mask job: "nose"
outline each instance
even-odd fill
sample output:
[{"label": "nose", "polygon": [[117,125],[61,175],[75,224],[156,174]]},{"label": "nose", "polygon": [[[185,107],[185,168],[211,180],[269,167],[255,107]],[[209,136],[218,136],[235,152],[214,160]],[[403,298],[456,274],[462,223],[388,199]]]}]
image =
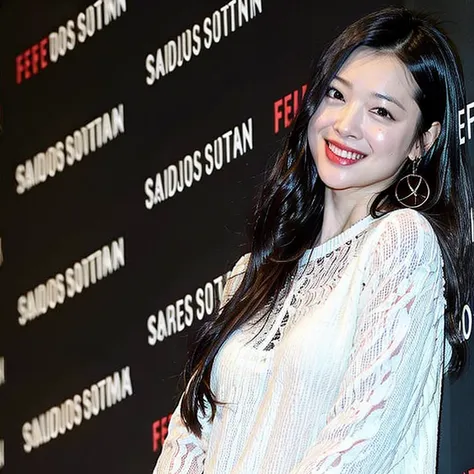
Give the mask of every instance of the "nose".
[{"label": "nose", "polygon": [[341,108],[338,111],[334,124],[334,128],[339,135],[346,137],[361,138],[361,128],[362,118],[361,109],[354,103],[346,104]]}]

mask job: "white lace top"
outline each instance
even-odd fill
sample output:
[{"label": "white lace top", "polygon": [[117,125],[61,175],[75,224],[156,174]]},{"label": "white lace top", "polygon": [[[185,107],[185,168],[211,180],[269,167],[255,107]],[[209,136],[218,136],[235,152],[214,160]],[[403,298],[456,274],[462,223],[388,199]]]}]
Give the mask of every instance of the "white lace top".
[{"label": "white lace top", "polygon": [[[445,303],[441,252],[434,232],[427,220],[414,210],[402,209],[375,220],[369,216],[337,236],[305,253],[298,264],[297,274],[278,302],[267,323],[241,328],[228,339],[216,357],[211,376],[211,386],[218,400],[227,404],[217,406],[217,414],[211,424],[202,416],[203,434],[199,440],[182,425],[179,404],[171,418],[169,433],[153,474],[324,474],[432,474],[436,472],[438,426],[443,369],[450,354],[450,346],[446,343],[446,360],[443,316]],[[249,255],[245,254],[237,263],[224,289],[223,304],[227,301],[241,280]]]}]

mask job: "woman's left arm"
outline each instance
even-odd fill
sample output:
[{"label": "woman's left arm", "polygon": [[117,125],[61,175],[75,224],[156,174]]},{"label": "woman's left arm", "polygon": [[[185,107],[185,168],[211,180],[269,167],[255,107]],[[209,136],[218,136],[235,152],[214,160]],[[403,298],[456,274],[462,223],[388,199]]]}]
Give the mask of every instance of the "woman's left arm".
[{"label": "woman's left arm", "polygon": [[327,423],[312,446],[290,474],[354,474],[358,473],[371,474],[385,472],[393,460],[395,450],[406,433],[417,409],[427,409],[438,386],[443,364],[443,342],[444,285],[441,252],[435,235],[428,222],[414,211],[406,211],[385,219],[379,225],[380,233],[364,270],[365,285],[360,296],[357,314],[358,319],[354,342],[337,398],[327,417]]},{"label": "woman's left arm", "polygon": [[[181,416],[181,403],[183,398],[183,394],[171,417],[167,436],[163,446],[162,451],[156,463],[153,474],[203,474],[209,439],[212,428],[212,424],[208,417],[210,409],[207,403],[205,413],[198,410],[197,417],[202,426],[202,431],[201,436],[197,436],[187,428]],[[225,284],[219,309],[220,312],[224,305],[228,302],[239,286],[245,273],[250,257],[250,253],[243,254],[233,267]]]}]

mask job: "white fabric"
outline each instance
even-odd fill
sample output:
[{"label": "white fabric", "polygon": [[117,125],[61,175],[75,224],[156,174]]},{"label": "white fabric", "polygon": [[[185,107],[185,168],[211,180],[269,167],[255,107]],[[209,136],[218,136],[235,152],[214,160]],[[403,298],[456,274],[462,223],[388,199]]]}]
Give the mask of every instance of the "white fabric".
[{"label": "white fabric", "polygon": [[[297,274],[282,294],[268,322],[243,328],[231,336],[218,353],[212,370],[211,385],[217,399],[227,404],[218,406],[213,424],[204,421],[203,437],[199,440],[183,426],[178,406],[172,416],[168,435],[153,474],[324,474],[432,474],[436,472],[438,426],[443,369],[451,348],[444,340],[444,284],[441,253],[435,234],[427,220],[414,210],[402,209],[375,220],[369,216],[334,238],[306,252],[299,262]],[[224,289],[223,304],[227,301],[241,280],[249,255],[245,254],[236,264]]]}]

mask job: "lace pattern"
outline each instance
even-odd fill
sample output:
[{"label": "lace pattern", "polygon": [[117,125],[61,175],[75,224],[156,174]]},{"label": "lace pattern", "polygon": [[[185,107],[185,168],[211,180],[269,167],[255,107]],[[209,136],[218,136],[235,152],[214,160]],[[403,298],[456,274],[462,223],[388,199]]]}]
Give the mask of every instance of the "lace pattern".
[{"label": "lace pattern", "polygon": [[257,326],[257,334],[253,328],[253,348],[268,351],[274,350],[283,338],[286,331],[290,329],[309,313],[313,313],[317,306],[324,304],[327,299],[339,282],[348,265],[354,258],[365,239],[367,229],[323,256],[309,259],[305,265],[300,265],[295,278],[290,283],[290,290],[284,293],[282,297],[278,300],[271,314],[266,317],[261,324]]}]

